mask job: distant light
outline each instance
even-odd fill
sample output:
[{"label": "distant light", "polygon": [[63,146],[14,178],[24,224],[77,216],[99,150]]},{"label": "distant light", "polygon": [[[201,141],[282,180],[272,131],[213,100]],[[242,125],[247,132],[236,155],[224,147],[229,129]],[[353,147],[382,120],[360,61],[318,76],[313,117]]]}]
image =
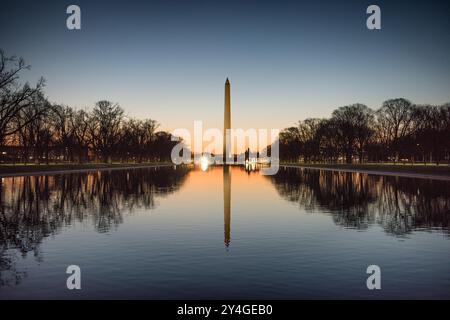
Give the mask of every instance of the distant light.
[{"label": "distant light", "polygon": [[200,159],[200,166],[202,171],[206,171],[207,170],[209,165],[209,161],[207,157],[203,156]]}]

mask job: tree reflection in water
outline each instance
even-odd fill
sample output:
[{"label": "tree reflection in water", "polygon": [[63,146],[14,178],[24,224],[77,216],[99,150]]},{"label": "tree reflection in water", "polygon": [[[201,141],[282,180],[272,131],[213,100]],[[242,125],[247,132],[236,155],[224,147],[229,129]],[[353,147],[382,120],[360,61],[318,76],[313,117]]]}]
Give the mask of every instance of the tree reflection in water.
[{"label": "tree reflection in water", "polygon": [[39,250],[40,244],[44,238],[58,233],[64,225],[70,225],[74,222],[85,222],[90,220],[98,232],[107,232],[112,229],[116,229],[123,221],[123,214],[137,208],[151,209],[155,207],[157,198],[165,196],[177,190],[184,182],[189,169],[182,167],[160,167],[149,169],[137,169],[125,171],[100,171],[93,173],[74,173],[59,175],[33,176],[2,178],[0,185],[1,206],[0,213],[0,286],[11,284],[18,284],[25,274],[16,270],[15,263],[18,254],[24,256],[32,253],[38,261],[42,260]]},{"label": "tree reflection in water", "polygon": [[345,227],[359,229],[367,229],[370,225],[379,224],[387,233],[397,236],[403,236],[417,229],[430,230],[436,229],[441,231],[448,237],[450,233],[450,183],[445,181],[387,176],[370,175],[363,173],[337,172],[308,169],[286,168],[280,168],[278,175],[268,176],[275,186],[279,194],[285,199],[292,202],[297,202],[301,208],[308,212],[316,211],[318,209],[329,211],[332,215],[334,222]]}]

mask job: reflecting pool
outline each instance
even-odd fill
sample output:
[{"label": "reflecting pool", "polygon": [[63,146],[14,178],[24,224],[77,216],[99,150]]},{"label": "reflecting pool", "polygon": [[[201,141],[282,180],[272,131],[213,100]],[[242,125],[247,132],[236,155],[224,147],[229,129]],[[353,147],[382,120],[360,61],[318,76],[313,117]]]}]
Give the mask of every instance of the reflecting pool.
[{"label": "reflecting pool", "polygon": [[[91,298],[188,299],[333,298],[450,298],[450,182],[374,175],[291,168],[281,169],[276,176],[262,176],[256,171],[247,171],[242,167],[210,167],[204,170],[181,167],[155,168],[2,178],[0,186],[1,202],[0,225],[0,299],[21,298]],[[381,267],[381,290],[367,290],[367,267],[374,264]],[[66,269],[70,264],[81,267],[81,290],[68,290]]]}]

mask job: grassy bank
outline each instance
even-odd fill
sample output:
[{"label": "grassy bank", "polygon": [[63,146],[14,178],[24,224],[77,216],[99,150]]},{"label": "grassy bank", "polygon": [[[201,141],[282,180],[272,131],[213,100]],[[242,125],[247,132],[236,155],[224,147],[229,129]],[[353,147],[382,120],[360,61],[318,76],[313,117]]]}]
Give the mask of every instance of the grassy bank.
[{"label": "grassy bank", "polygon": [[22,175],[41,174],[71,171],[80,171],[103,170],[114,170],[130,168],[141,168],[159,166],[164,166],[173,165],[172,163],[164,162],[155,162],[153,163],[114,163],[110,164],[100,163],[92,163],[76,164],[72,163],[36,164],[26,164],[28,165],[20,164],[0,164],[0,176],[11,176]]}]

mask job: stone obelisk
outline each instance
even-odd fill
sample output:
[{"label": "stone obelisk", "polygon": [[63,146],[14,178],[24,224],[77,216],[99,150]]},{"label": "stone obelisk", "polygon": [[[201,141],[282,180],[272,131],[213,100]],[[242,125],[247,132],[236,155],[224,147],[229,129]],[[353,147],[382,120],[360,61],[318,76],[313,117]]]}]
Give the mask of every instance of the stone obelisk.
[{"label": "stone obelisk", "polygon": [[231,155],[231,133],[226,129],[231,129],[231,112],[230,89],[230,83],[227,77],[225,84],[225,90],[224,113],[224,121],[223,144],[223,161],[225,166],[228,159],[230,159]]}]

